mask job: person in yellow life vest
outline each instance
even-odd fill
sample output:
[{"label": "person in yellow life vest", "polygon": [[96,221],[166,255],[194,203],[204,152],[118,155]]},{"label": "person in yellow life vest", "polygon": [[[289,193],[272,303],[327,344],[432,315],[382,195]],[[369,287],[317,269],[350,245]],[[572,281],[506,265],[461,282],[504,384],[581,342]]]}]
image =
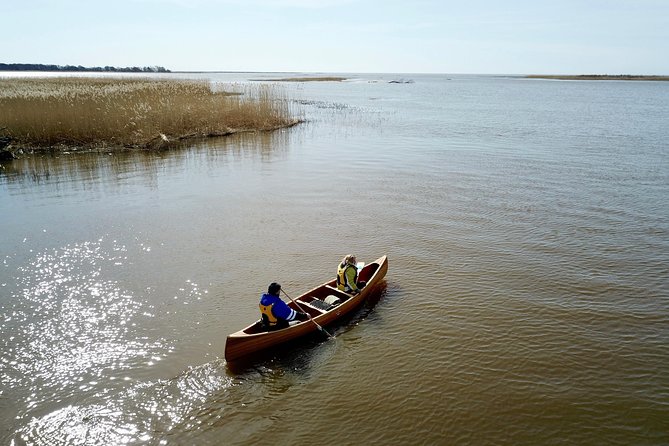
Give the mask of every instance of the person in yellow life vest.
[{"label": "person in yellow life vest", "polygon": [[299,311],[295,311],[280,299],[281,284],[274,282],[269,285],[267,293],[262,295],[259,304],[263,326],[269,330],[276,330],[288,327],[290,321],[296,320],[305,321],[309,318],[307,314]]},{"label": "person in yellow life vest", "polygon": [[339,264],[337,274],[337,288],[343,291],[355,294],[359,293],[366,283],[358,281],[358,277],[357,260],[355,255],[351,254],[345,256],[341,263]]}]

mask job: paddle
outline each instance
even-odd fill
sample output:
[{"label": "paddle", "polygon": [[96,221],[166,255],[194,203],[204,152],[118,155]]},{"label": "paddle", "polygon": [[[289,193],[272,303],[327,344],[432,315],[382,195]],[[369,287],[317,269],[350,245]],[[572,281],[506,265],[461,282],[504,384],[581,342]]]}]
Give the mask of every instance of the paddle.
[{"label": "paddle", "polygon": [[293,302],[302,312],[306,313],[310,321],[314,324],[315,324],[318,329],[329,337],[333,339],[334,339],[334,336],[327,331],[314,320],[310,314],[306,311],[291,297],[282,289],[281,288],[281,292]]}]

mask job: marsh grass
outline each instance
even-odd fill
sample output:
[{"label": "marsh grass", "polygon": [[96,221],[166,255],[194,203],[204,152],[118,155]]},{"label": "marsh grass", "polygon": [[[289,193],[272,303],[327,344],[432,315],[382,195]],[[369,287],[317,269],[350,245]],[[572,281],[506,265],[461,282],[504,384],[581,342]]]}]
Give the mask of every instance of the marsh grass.
[{"label": "marsh grass", "polygon": [[62,78],[16,78],[0,79],[0,128],[5,128],[2,133],[11,137],[13,146],[27,148],[111,148],[118,147],[149,148],[162,147],[167,142],[192,137],[224,135],[237,132],[271,130],[299,123],[281,89],[271,85],[226,86],[212,89],[208,81],[116,78],[92,78],[66,77]]}]

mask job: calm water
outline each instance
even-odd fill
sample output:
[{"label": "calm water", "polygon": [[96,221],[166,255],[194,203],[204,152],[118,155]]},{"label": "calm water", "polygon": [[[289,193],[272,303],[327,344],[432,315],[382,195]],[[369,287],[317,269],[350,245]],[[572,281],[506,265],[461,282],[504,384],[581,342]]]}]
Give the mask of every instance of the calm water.
[{"label": "calm water", "polygon": [[[44,156],[17,160],[0,170],[0,373],[0,423],[2,444],[331,444],[660,445],[669,443],[669,82],[561,82],[500,77],[363,75],[344,83],[286,84],[283,88],[308,122],[288,131],[193,142],[178,150],[151,155],[133,153]],[[387,253],[390,262],[384,290],[350,319],[333,328],[336,340],[314,339],[241,371],[230,369],[223,359],[225,336],[258,317],[257,298],[270,281],[278,280],[291,296],[333,277],[338,260],[351,251],[367,262]],[[214,82],[245,81],[263,74],[207,74]],[[414,79],[414,84],[387,83],[401,77]]]}]

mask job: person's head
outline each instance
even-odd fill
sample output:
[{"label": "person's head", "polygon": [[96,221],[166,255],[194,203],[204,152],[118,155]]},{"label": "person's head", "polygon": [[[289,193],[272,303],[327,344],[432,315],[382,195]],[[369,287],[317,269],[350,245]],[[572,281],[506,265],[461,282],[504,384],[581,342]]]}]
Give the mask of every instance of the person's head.
[{"label": "person's head", "polygon": [[346,256],[345,256],[342,262],[343,264],[347,264],[356,265],[357,261],[356,257],[354,254],[350,254]]},{"label": "person's head", "polygon": [[273,282],[268,287],[268,294],[275,295],[280,295],[281,286],[279,283]]}]

